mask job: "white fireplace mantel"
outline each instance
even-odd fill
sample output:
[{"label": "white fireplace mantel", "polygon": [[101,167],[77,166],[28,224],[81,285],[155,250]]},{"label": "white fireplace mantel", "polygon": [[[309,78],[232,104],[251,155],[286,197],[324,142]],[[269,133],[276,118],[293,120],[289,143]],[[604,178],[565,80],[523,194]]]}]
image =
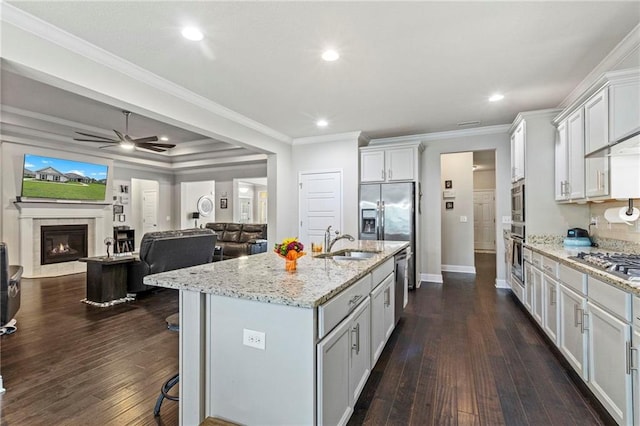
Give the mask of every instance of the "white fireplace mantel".
[{"label": "white fireplace mantel", "polygon": [[94,256],[103,249],[102,242],[105,237],[105,219],[110,212],[111,205],[106,203],[41,202],[22,202],[15,203],[19,211],[20,261],[24,268],[23,277],[37,277],[56,276],[83,272],[87,269],[85,264],[78,261],[47,265],[40,265],[40,227],[43,225],[88,224],[88,256]]}]

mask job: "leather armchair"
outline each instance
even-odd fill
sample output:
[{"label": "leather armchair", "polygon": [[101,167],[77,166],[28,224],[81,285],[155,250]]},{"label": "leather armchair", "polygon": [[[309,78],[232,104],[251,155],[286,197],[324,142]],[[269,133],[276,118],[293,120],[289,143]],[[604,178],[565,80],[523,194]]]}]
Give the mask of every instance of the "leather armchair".
[{"label": "leather armchair", "polygon": [[185,230],[153,232],[145,234],[140,243],[139,260],[128,265],[127,288],[127,293],[135,293],[157,288],[152,286],[148,286],[143,283],[143,279],[146,275],[168,271],[212,262],[214,249],[217,237],[213,231],[208,229],[189,229]]},{"label": "leather armchair", "polygon": [[206,228],[212,229],[217,235],[217,245],[222,247],[224,260],[228,259],[265,252],[267,251],[267,224],[258,224],[226,223],[219,222],[217,223],[206,223]]},{"label": "leather armchair", "polygon": [[9,265],[8,254],[8,250],[5,243],[0,243],[0,327],[4,327],[13,320],[20,307],[21,296],[20,291],[20,283],[23,270],[22,266],[13,265]]}]

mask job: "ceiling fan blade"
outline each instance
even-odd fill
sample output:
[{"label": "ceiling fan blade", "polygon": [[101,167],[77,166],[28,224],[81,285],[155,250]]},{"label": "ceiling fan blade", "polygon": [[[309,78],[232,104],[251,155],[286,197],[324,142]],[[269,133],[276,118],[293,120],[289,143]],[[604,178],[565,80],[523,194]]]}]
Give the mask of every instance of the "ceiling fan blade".
[{"label": "ceiling fan blade", "polygon": [[151,137],[147,137],[130,140],[134,143],[139,143],[154,142],[158,140],[158,137],[156,136],[149,136]]},{"label": "ceiling fan blade", "polygon": [[110,148],[110,147],[114,147],[116,145],[103,145],[105,146],[100,146],[99,149]]},{"label": "ceiling fan blade", "polygon": [[121,142],[122,142],[126,141],[125,136],[124,138],[123,134],[118,131],[114,129],[113,131],[115,132]]},{"label": "ceiling fan blade", "polygon": [[108,143],[106,142],[116,143],[120,141],[110,140],[97,140],[83,139],[75,138],[72,140],[79,141],[91,142],[102,143]]},{"label": "ceiling fan blade", "polygon": [[151,143],[140,143],[136,144],[136,147],[156,152],[163,152],[167,150],[164,148],[160,148]]},{"label": "ceiling fan blade", "polygon": [[160,148],[170,149],[175,147],[177,145],[173,144],[157,143],[153,143],[149,144]]},{"label": "ceiling fan blade", "polygon": [[80,135],[81,135],[98,139],[101,139],[107,141],[115,141],[111,138],[109,138],[102,136],[91,134],[75,131],[77,132],[74,132]]}]

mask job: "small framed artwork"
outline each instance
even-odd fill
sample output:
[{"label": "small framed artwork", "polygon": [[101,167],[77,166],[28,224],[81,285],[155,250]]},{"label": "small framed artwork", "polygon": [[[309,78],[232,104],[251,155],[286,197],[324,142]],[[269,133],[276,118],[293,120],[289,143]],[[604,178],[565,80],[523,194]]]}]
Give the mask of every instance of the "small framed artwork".
[{"label": "small framed artwork", "polygon": [[445,204],[446,210],[452,210],[454,207],[454,202],[452,201],[447,201]]},{"label": "small framed artwork", "polygon": [[118,217],[118,221],[121,222],[125,222],[126,218],[125,214],[119,214]]},{"label": "small framed artwork", "polygon": [[123,205],[119,205],[115,204],[117,205],[113,205],[113,213],[116,214],[122,214],[124,211],[124,207]]},{"label": "small framed artwork", "polygon": [[452,187],[452,180],[445,180],[445,188],[447,189],[451,189]]},{"label": "small framed artwork", "polygon": [[223,209],[227,209],[228,205],[228,203],[227,205],[228,199],[226,198],[221,198],[220,201],[220,208]]}]

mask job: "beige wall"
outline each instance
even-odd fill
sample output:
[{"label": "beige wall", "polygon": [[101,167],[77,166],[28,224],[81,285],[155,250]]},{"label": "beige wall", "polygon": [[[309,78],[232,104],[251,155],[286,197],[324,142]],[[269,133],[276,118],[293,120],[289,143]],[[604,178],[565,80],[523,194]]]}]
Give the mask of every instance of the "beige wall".
[{"label": "beige wall", "polygon": [[[621,224],[609,224],[604,218],[604,213],[607,208],[618,208],[627,206],[629,204],[624,201],[610,201],[610,202],[595,204],[597,203],[590,204],[590,213],[592,218],[596,218],[598,226],[591,226],[591,234],[597,237],[620,240],[640,243],[640,220],[636,221],[633,225]],[[640,199],[634,199],[634,206],[640,207]]]},{"label": "beige wall", "polygon": [[495,175],[495,170],[484,170],[482,171],[477,171],[473,173],[473,189],[477,190],[494,189],[496,184]]}]

